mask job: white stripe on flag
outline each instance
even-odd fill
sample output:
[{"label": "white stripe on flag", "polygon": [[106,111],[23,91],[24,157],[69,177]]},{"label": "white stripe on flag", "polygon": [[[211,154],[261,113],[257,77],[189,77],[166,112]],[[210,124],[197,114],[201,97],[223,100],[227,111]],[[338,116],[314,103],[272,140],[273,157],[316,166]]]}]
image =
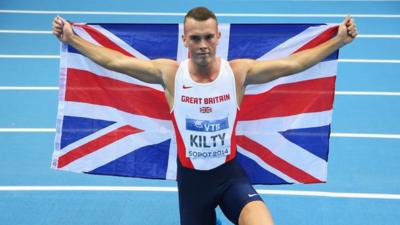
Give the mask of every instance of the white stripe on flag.
[{"label": "white stripe on flag", "polygon": [[327,24],[329,25],[313,26],[308,28],[302,32],[291,38],[286,41],[259,58],[259,60],[268,60],[281,58],[286,57],[290,55],[294,52],[326,30],[332,27],[337,26],[337,24]]},{"label": "white stripe on flag", "polygon": [[77,35],[93,44],[99,46],[103,46],[100,44],[89,35],[83,28],[76,26],[72,26],[73,30]]},{"label": "white stripe on flag", "polygon": [[171,135],[171,140],[169,150],[168,164],[166,176],[166,179],[171,180],[176,180],[177,172],[177,151],[176,136],[174,132],[172,132]]},{"label": "white stripe on flag", "polygon": [[279,133],[271,134],[265,135],[245,135],[249,138],[264,146],[270,150],[276,155],[280,158],[292,165],[302,170],[316,178],[320,180],[326,180],[327,162],[311,153],[297,145],[289,141]]},{"label": "white stripe on flag", "polygon": [[82,70],[89,71],[89,72],[97,74],[98,76],[111,78],[120,81],[129,83],[143,86],[148,87],[155,89],[159,91],[164,91],[163,87],[161,85],[155,84],[146,83],[142,81],[136,79],[125,74],[120,73],[112,71],[100,66],[89,59],[83,55],[79,54],[72,53],[68,53],[67,58],[68,56],[68,64],[69,68],[77,69]]},{"label": "white stripe on flag", "polygon": [[219,43],[217,47],[217,56],[222,57],[220,58],[227,59],[228,57],[229,46],[230,30],[230,24],[221,24],[218,26],[220,33],[221,31],[221,37],[219,41]]},{"label": "white stripe on flag", "polygon": [[65,102],[66,107],[64,113],[68,116],[73,116],[96,119],[102,120],[119,121],[118,123],[112,125],[84,138],[73,143],[61,150],[58,156],[76,148],[81,145],[95,139],[116,128],[121,126],[121,123],[126,123],[134,127],[144,130],[148,136],[156,136],[160,138],[164,138],[166,140],[171,138],[171,143],[169,151],[169,155],[166,179],[172,180],[176,180],[176,155],[177,157],[175,136],[173,130],[172,122],[164,120],[151,119],[145,116],[140,116],[120,111],[111,107],[73,102]]},{"label": "white stripe on flag", "polygon": [[266,170],[270,172],[289,183],[300,183],[278,170],[265,163],[263,160],[256,155],[239,146],[237,146],[237,148],[238,152],[247,157],[251,159],[256,162],[259,166]]},{"label": "white stripe on flag", "polygon": [[104,35],[111,41],[115,44],[128,52],[134,56],[139,59],[148,60],[150,59],[143,54],[129,45],[118,37],[112,33],[105,29],[99,25],[88,25],[93,28],[97,30]]},{"label": "white stripe on flag", "polygon": [[314,79],[331,77],[336,76],[337,72],[337,60],[327,61],[321,62],[306,70],[302,72],[293,75],[280,78],[267,83],[256,85],[247,85],[245,93],[247,95],[264,93],[264,92],[268,91],[274,87],[282,84],[286,84],[299,82]]},{"label": "white stripe on flag", "polygon": [[[80,146],[92,141],[108,133],[122,126],[120,123],[115,123],[96,132],[80,139],[68,145],[61,149],[56,149],[54,157],[58,157],[57,158]],[[80,129],[82,132],[83,128],[82,128],[77,128]],[[75,132],[73,131],[70,132],[77,133],[78,131]]]},{"label": "white stripe on flag", "polygon": [[188,54],[189,54],[188,50],[184,45],[182,38],[182,37],[184,34],[184,29],[183,24],[180,23],[179,26],[179,39],[177,49],[177,60],[178,62],[182,62],[187,59],[188,59]]},{"label": "white stripe on flag", "polygon": [[326,126],[331,124],[332,120],[332,109],[327,111],[318,112],[312,113],[305,113],[291,116],[283,117],[276,117],[272,118],[255,120],[247,121],[238,121],[236,131],[237,135],[241,135],[248,134],[254,135],[274,133],[288,130],[315,127]]},{"label": "white stripe on flag", "polygon": [[[329,125],[331,122],[332,112],[331,110],[317,113],[308,113],[291,116],[249,121],[239,121],[237,127],[237,135],[245,135],[251,139],[266,147],[279,157],[317,178],[321,180],[326,180],[326,171],[327,163],[323,160],[313,154],[290,142],[280,134],[278,132],[294,129],[298,129],[310,127],[317,127]],[[292,153],[296,151],[296,155]]]},{"label": "white stripe on flag", "polygon": [[153,133],[149,134],[145,132],[141,132],[143,133],[138,133],[127,136],[96,151],[74,161],[60,169],[65,170],[81,172],[89,172],[123,156],[145,146],[160,143],[167,140],[166,136],[162,135],[154,135]]},{"label": "white stripe on flag", "polygon": [[111,107],[92,104],[66,101],[65,104],[64,114],[67,116],[73,116],[101,120],[118,122],[119,123],[125,123],[137,128],[143,130],[162,133],[166,133],[170,135],[173,129],[172,122],[169,120],[164,120],[152,118],[146,116],[136,115],[129,113],[121,111],[117,109]]}]

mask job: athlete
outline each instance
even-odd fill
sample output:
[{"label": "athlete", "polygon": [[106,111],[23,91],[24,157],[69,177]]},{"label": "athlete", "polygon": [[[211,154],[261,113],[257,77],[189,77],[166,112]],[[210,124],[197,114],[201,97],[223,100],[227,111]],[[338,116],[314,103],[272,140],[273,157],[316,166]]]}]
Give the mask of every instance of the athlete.
[{"label": "athlete", "polygon": [[189,11],[184,19],[184,33],[181,38],[191,57],[181,63],[168,59],[143,60],[126,56],[118,52],[91,44],[74,34],[70,24],[61,17],[56,17],[53,22],[52,32],[61,41],[72,46],[98,64],[108,69],[122,73],[143,81],[162,85],[165,91],[165,96],[170,108],[172,120],[174,125],[178,150],[178,165],[177,178],[179,194],[180,215],[181,225],[212,225],[216,224],[215,208],[219,206],[230,221],[240,225],[272,225],[273,221],[270,213],[262,199],[250,184],[246,175],[235,159],[236,152],[235,129],[237,112],[244,95],[244,91],[247,85],[265,83],[283,76],[287,76],[304,70],[314,65],[341,47],[351,42],[357,35],[356,25],[351,17],[346,17],[339,27],[337,35],[328,41],[314,48],[300,52],[279,60],[259,61],[248,59],[238,59],[228,62],[216,56],[216,49],[221,35],[218,30],[217,19],[214,13],[203,7],[198,7]]}]

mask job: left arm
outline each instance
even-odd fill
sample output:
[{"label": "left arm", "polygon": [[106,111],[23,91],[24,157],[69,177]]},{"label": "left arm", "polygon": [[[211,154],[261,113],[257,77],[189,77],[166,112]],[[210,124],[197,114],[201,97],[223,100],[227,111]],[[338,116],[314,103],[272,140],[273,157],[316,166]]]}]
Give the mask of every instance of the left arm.
[{"label": "left arm", "polygon": [[[243,76],[241,80],[243,82],[241,86],[245,86],[249,84],[259,84],[268,82],[278,78],[300,72],[316,64],[338,49],[352,41],[357,35],[356,25],[351,17],[346,17],[344,21],[340,25],[336,36],[328,41],[313,48],[302,51],[282,59],[266,61],[244,60],[240,63],[236,62],[246,66],[241,69]],[[245,68],[245,71],[242,70]]]}]

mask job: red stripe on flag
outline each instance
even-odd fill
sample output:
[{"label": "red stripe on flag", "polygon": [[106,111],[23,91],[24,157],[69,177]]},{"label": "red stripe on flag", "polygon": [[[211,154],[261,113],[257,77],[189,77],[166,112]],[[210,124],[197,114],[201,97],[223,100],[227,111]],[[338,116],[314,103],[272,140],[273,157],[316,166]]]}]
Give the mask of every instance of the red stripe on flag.
[{"label": "red stripe on flag", "polygon": [[57,167],[60,168],[64,167],[69,164],[78,159],[96,151],[120,139],[132,134],[142,132],[144,131],[128,125],[121,127],[110,132],[79,147],[74,149],[63,155],[58,159],[58,163]]},{"label": "red stripe on flag", "polygon": [[191,162],[190,158],[186,157],[186,148],[182,137],[179,131],[177,123],[175,118],[174,113],[171,113],[172,120],[175,131],[177,144],[177,151],[179,160],[184,167],[194,169],[193,163]]},{"label": "red stripe on flag", "polygon": [[336,27],[332,27],[326,30],[310,41],[297,50],[293,53],[292,54],[308,49],[315,47],[327,41],[336,35],[336,34],[338,30],[338,26],[334,26]]},{"label": "red stripe on flag", "polygon": [[336,77],[327,77],[293,83],[279,85],[264,93],[253,95],[245,95],[240,107],[241,109],[238,116],[240,120],[254,120],[274,117],[289,116],[296,114],[325,111],[332,109],[334,96],[334,89]]},{"label": "red stripe on flag", "polygon": [[170,120],[169,108],[163,92],[143,86],[124,82],[106,77],[98,76],[88,71],[73,69],[67,69],[68,76],[65,101],[81,102],[109,106],[125,112],[161,119]]},{"label": "red stripe on flag", "polygon": [[257,156],[261,159],[267,164],[271,166],[290,177],[295,180],[301,183],[321,183],[322,181],[316,178],[302,170],[298,168],[287,162],[275,154],[267,148],[252,140],[246,137],[241,135],[242,136],[237,136],[237,141],[238,145]]},{"label": "red stripe on flag", "polygon": [[86,31],[89,35],[101,45],[110,49],[112,49],[121,53],[127,56],[136,57],[130,53],[116,44],[106,36],[104,34],[92,27],[87,25],[74,25],[80,27]]},{"label": "red stripe on flag", "polygon": [[231,138],[231,147],[230,145],[231,153],[226,158],[226,162],[230,161],[236,157],[237,151],[237,147],[236,130],[238,118],[237,115],[239,110],[237,110],[236,113],[236,115],[234,123],[233,130]]}]

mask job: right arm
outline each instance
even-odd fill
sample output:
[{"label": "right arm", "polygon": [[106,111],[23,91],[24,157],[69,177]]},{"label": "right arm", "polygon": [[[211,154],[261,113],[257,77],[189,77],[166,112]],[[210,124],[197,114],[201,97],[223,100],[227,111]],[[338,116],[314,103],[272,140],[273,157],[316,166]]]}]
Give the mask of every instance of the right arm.
[{"label": "right arm", "polygon": [[177,64],[175,61],[166,59],[150,60],[143,60],[132,57],[130,57],[116,51],[103,47],[95,45],[74,34],[70,23],[59,17],[56,17],[53,22],[52,31],[55,36],[62,42],[70,45],[89,58],[98,64],[108,69],[128,75],[145,82],[150,83],[160,84],[166,88],[167,83],[166,79],[170,76],[165,74],[172,74]]}]

